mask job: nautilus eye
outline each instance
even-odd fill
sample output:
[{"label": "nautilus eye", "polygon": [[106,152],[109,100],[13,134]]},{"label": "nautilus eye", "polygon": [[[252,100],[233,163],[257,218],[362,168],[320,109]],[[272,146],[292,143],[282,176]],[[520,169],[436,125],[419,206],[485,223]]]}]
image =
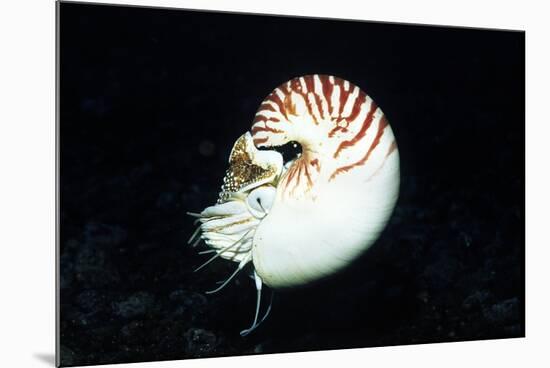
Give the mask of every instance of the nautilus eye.
[{"label": "nautilus eye", "polygon": [[302,147],[298,142],[294,141],[289,142],[284,144],[280,146],[274,147],[259,147],[260,150],[273,150],[280,153],[282,155],[284,167],[288,168],[293,161],[301,156],[302,152]]},{"label": "nautilus eye", "polygon": [[207,263],[220,256],[238,262],[238,267],[222,287],[246,265],[251,263],[258,295],[255,318],[252,327],[242,333],[247,334],[258,325],[261,287],[264,283],[274,289],[303,285],[332,274],[346,267],[374,243],[387,223],[397,200],[399,185],[399,156],[394,135],[383,112],[368,95],[352,83],[336,77],[323,75],[308,75],[293,79],[279,86],[264,99],[253,119],[251,129],[237,140],[230,155],[229,168],[217,203],[196,216],[201,224],[190,241],[201,231],[201,237],[217,253]]}]

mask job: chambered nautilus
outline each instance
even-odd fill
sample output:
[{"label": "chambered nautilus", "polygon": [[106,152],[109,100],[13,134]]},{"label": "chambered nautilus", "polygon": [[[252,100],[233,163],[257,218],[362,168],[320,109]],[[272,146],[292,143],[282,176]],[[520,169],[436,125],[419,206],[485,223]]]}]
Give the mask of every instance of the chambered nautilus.
[{"label": "chambered nautilus", "polygon": [[255,115],[251,129],[238,138],[229,156],[229,166],[216,204],[205,209],[200,213],[190,213],[200,225],[189,241],[196,245],[201,239],[211,248],[203,253],[216,253],[202,267],[219,257],[239,263],[236,270],[214,293],[223,287],[248,264],[257,289],[256,312],[252,326],[240,333],[245,336],[262,322],[269,312],[271,304],[262,319],[258,321],[262,284],[274,289],[303,285],[342,270],[374,243],[387,223],[397,200],[399,188],[399,156],[394,135],[382,110],[360,88],[345,80],[328,75],[309,75],[295,78],[279,86],[264,99]]}]

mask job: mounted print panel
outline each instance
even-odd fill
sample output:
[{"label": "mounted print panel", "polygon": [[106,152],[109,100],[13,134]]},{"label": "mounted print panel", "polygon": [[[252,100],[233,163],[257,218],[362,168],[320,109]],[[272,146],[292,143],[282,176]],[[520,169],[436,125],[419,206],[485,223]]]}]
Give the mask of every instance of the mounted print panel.
[{"label": "mounted print panel", "polygon": [[512,31],[142,7],[59,2],[58,6],[59,206],[57,359],[62,366],[137,362],[521,337],[525,336],[525,33]]}]

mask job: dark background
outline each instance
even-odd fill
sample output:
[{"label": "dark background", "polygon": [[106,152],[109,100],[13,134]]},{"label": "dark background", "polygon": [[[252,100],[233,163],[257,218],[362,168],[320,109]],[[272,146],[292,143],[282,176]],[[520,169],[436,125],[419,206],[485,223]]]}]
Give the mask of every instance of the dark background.
[{"label": "dark background", "polygon": [[[61,364],[77,365],[452,341],[524,336],[524,33],[514,32],[170,10],[61,3],[60,8],[60,175],[61,207],[60,272],[61,304]],[[249,127],[259,103],[278,85],[296,76],[317,73],[332,74],[354,82],[370,95],[386,113],[399,144],[402,176],[401,194],[394,215],[379,241],[357,263],[333,278],[305,288],[277,293],[271,316],[255,333],[243,339],[238,332],[251,325],[256,300],[253,281],[243,275],[216,295],[203,294],[231,272],[236,265],[221,259],[197,274],[191,271],[209,257],[185,245],[194,228],[185,211],[199,211],[216,201],[232,143]]]}]

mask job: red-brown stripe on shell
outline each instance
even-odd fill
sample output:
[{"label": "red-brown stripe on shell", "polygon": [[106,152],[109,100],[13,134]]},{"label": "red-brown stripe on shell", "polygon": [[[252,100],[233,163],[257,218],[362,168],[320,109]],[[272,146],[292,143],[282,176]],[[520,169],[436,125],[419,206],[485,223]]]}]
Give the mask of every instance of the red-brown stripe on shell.
[{"label": "red-brown stripe on shell", "polygon": [[[303,145],[303,154],[292,166],[282,179],[283,195],[293,197],[306,195],[314,189],[315,183],[320,180],[331,181],[342,175],[366,167],[365,172],[372,175],[380,169],[380,165],[374,162],[369,166],[376,151],[382,150],[391,155],[395,150],[396,144],[391,131],[387,133],[389,127],[385,115],[369,96],[352,83],[337,77],[324,75],[309,75],[295,78],[277,87],[265,98],[255,116],[251,131],[254,143],[258,147],[276,146],[294,139]],[[389,139],[382,139],[386,133]]]}]

